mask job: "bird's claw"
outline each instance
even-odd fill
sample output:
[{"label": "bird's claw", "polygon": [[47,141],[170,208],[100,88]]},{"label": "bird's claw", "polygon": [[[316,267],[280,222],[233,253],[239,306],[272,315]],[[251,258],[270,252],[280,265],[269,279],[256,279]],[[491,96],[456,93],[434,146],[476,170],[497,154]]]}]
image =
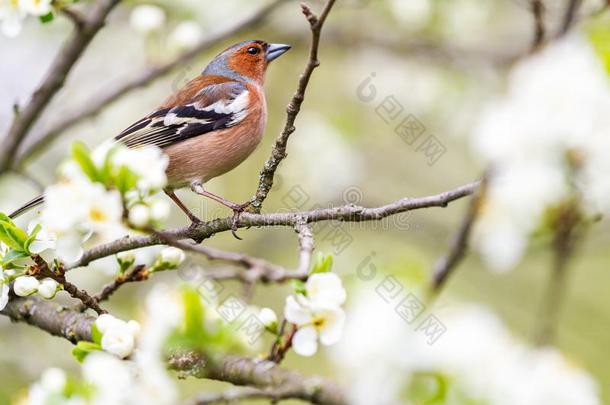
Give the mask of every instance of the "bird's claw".
[{"label": "bird's claw", "polygon": [[237,235],[238,225],[240,217],[244,210],[250,206],[250,201],[242,204],[235,204],[230,207],[233,211],[233,215],[231,225],[231,232],[234,237],[239,240],[244,240]]}]

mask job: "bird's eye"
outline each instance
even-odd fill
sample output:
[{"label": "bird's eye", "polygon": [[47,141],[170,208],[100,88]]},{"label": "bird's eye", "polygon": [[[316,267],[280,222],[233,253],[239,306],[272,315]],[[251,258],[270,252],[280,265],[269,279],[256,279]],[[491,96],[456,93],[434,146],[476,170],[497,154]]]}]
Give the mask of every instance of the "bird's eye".
[{"label": "bird's eye", "polygon": [[253,47],[251,47],[247,49],[247,52],[252,55],[255,55],[259,53],[260,52],[259,48]]}]

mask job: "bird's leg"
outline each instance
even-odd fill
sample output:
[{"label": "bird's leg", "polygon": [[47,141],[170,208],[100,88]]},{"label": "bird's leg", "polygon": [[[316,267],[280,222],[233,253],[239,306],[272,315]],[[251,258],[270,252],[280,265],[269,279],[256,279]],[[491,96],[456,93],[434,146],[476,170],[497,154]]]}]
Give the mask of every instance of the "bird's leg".
[{"label": "bird's leg", "polygon": [[238,204],[234,203],[212,193],[205,190],[202,183],[198,181],[191,182],[191,190],[197,194],[204,196],[213,200],[227,207],[233,211],[231,231],[233,235],[236,239],[243,240],[236,233],[239,219],[242,212],[250,205],[250,201],[242,204]]},{"label": "bird's leg", "polygon": [[203,221],[199,218],[189,210],[186,206],[176,195],[173,190],[169,189],[164,189],[165,194],[172,199],[172,200],[188,217],[191,221],[192,223],[197,224],[202,222]]}]

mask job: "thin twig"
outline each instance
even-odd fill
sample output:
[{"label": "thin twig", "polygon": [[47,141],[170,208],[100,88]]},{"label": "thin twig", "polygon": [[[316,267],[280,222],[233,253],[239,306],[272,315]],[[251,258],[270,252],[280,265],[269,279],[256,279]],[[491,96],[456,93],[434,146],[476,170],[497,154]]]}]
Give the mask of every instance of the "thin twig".
[{"label": "thin twig", "polygon": [[560,37],[566,34],[570,29],[576,20],[577,15],[580,7],[582,3],[582,0],[570,0],[566,9],[563,19],[562,25],[558,36]]},{"label": "thin twig", "polygon": [[247,273],[230,269],[223,269],[206,272],[205,279],[220,280],[236,279],[247,285],[252,285],[256,282],[269,283],[273,282],[280,283],[295,279],[304,280],[308,275],[314,244],[311,229],[306,223],[300,222],[294,227],[299,236],[299,267],[295,270],[290,270],[262,259],[242,253],[224,251],[210,247],[183,242],[170,235],[163,232],[153,232],[156,236],[169,245],[188,251],[203,255],[210,260],[224,261],[248,269]]},{"label": "thin twig", "polygon": [[[408,211],[432,207],[445,207],[451,202],[472,194],[479,187],[479,182],[475,181],[452,190],[438,194],[419,198],[404,198],[383,206],[372,208],[367,208],[350,204],[341,206],[294,213],[271,213],[259,214],[243,212],[237,224],[238,228],[253,227],[288,226],[293,227],[304,218],[308,224],[318,222],[335,220],[349,222],[377,221],[390,216],[400,214]],[[67,267],[67,270],[85,266],[95,260],[122,252],[142,247],[162,244],[166,242],[154,234],[150,236],[126,237],[110,243],[96,247],[85,252],[81,259]],[[204,240],[218,233],[232,230],[232,217],[226,217],[204,222],[191,226],[170,230],[163,231],[164,234],[179,240],[183,239]]]},{"label": "thin twig", "polygon": [[432,295],[437,295],[443,287],[453,271],[463,259],[468,249],[468,244],[472,228],[480,211],[480,206],[485,194],[486,176],[483,176],[481,186],[473,196],[469,204],[467,212],[463,219],[459,229],[453,240],[451,247],[448,253],[437,261],[434,268],[431,290]]},{"label": "thin twig", "polygon": [[545,21],[545,8],[544,4],[542,0],[531,0],[530,4],[534,22],[534,36],[531,47],[531,51],[533,52],[540,48],[543,44],[545,39],[546,34]]},{"label": "thin twig", "polygon": [[28,273],[37,277],[47,277],[51,278],[61,285],[66,292],[72,297],[81,301],[85,308],[91,308],[99,314],[108,313],[104,309],[100,307],[96,299],[91,296],[84,290],[79,289],[77,286],[67,281],[65,274],[65,269],[62,267],[57,268],[55,271],[49,267],[48,263],[39,256],[33,256],[35,265],[28,269]]},{"label": "thin twig", "polygon": [[271,155],[265,164],[259,175],[259,184],[256,192],[253,198],[251,206],[254,212],[261,212],[262,205],[272,187],[275,173],[280,163],[287,155],[286,150],[289,137],[296,129],[294,125],[296,118],[300,111],[305,95],[306,90],[313,72],[320,64],[318,57],[318,51],[322,27],[336,0],[328,0],[319,18],[304,4],[301,5],[303,13],[309,22],[311,31],[311,44],[309,56],[307,64],[299,79],[297,89],[286,110],[286,121],[283,129],[273,145]]},{"label": "thin twig", "polygon": [[[128,283],[148,280],[149,274],[147,267],[143,265],[139,265],[126,274],[122,274],[117,277],[111,282],[102,287],[101,291],[93,296],[93,299],[98,303],[108,300],[120,287]],[[83,312],[87,307],[82,304],[76,308],[77,310]]]},{"label": "thin twig", "polygon": [[15,165],[20,167],[28,160],[34,157],[43,151],[68,129],[89,118],[93,117],[102,111],[105,107],[134,90],[145,86],[179,67],[183,67],[209,49],[218,45],[218,43],[244,30],[252,28],[256,25],[262,23],[267,16],[281,4],[290,0],[274,0],[250,16],[234,25],[214,35],[207,37],[191,50],[171,61],[160,65],[146,68],[131,79],[107,91],[95,92],[95,98],[83,103],[83,107],[73,111],[62,112],[60,121],[52,125],[42,133],[36,136],[35,140],[18,156],[18,160]]},{"label": "thin twig", "polygon": [[60,50],[49,68],[45,77],[42,82],[34,92],[26,105],[19,108],[19,112],[14,117],[9,129],[2,142],[2,147],[0,151],[0,173],[4,173],[13,165],[16,152],[31,128],[63,85],[72,69],[99,30],[103,27],[106,17],[119,1],[115,0],[97,0],[91,7],[86,24],[82,26],[76,26],[74,31]]},{"label": "thin twig", "polygon": [[552,344],[554,339],[566,288],[568,266],[573,256],[575,249],[575,244],[581,238],[577,235],[578,227],[582,219],[577,207],[572,204],[568,204],[560,213],[555,223],[555,233],[552,245],[554,254],[553,259],[553,267],[545,297],[542,304],[541,314],[534,339],[536,343],[541,346]]}]

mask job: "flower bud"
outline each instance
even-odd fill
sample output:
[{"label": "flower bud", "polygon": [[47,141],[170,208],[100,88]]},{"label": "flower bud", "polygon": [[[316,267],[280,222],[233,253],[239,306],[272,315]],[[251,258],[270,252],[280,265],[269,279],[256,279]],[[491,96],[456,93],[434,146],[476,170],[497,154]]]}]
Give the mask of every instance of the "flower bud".
[{"label": "flower bud", "polygon": [[140,228],[144,227],[149,224],[151,214],[150,210],[146,205],[138,204],[129,210],[129,222],[136,227]]},{"label": "flower bud", "polygon": [[177,267],[185,260],[185,256],[184,252],[180,249],[173,247],[167,247],[160,252],[160,258],[161,262],[168,265],[172,267]]},{"label": "flower bud", "polygon": [[30,295],[36,292],[40,284],[36,278],[32,276],[22,276],[17,278],[16,277],[13,287],[14,293],[19,296],[25,297]]},{"label": "flower bud", "polygon": [[258,316],[260,321],[265,325],[266,329],[274,333],[277,331],[277,327],[278,321],[276,313],[271,309],[266,307],[261,309]]},{"label": "flower bud", "polygon": [[132,354],[135,347],[135,339],[132,331],[125,322],[119,322],[112,325],[103,333],[101,343],[102,349],[121,358],[125,358]]},{"label": "flower bud", "polygon": [[152,203],[150,207],[150,215],[153,221],[160,222],[165,221],[169,217],[170,213],[170,205],[165,201],[159,200]]},{"label": "flower bud", "polygon": [[54,280],[50,278],[44,278],[40,283],[37,290],[38,294],[42,297],[46,299],[50,299],[54,298],[57,292],[60,288],[60,285]]}]

